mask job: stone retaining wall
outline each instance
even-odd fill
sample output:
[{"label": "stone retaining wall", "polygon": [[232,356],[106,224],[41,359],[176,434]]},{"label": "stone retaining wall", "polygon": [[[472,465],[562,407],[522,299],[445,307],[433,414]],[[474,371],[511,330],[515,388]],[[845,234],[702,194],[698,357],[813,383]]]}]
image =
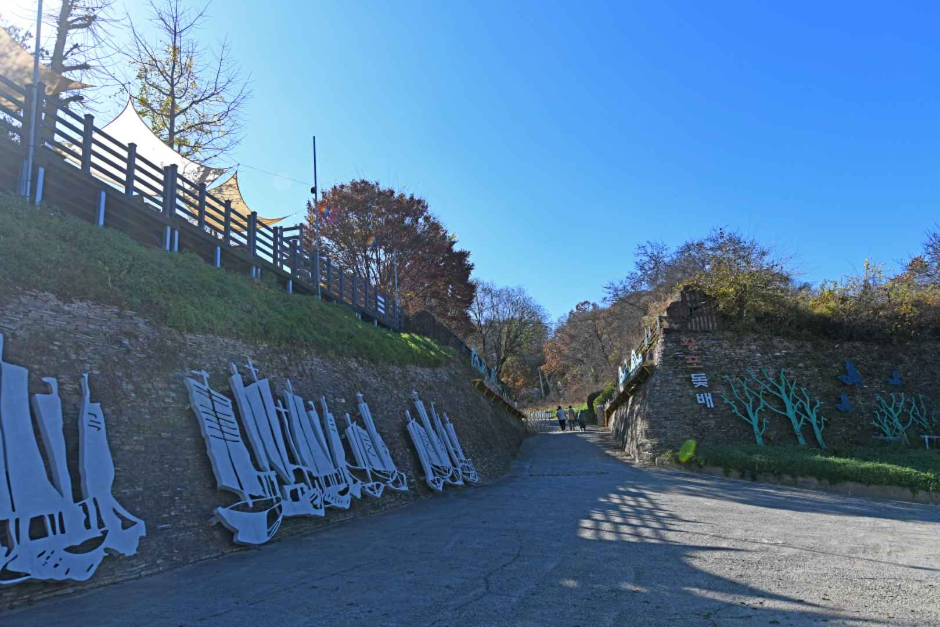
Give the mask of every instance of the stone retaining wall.
[{"label": "stone retaining wall", "polygon": [[[669,450],[675,450],[685,439],[694,438],[700,443],[733,444],[755,443],[751,426],[734,415],[720,397],[724,394],[730,395],[730,388],[722,376],[765,368],[775,375],[784,367],[796,381],[822,402],[820,411],[828,420],[824,437],[829,448],[874,443],[875,429],[871,423],[878,393],[924,394],[936,404],[940,402],[940,370],[935,366],[938,343],[893,345],[817,340],[797,340],[757,334],[739,334],[727,331],[695,332],[666,329],[651,358],[655,368],[654,374],[608,420],[612,435],[625,451],[641,462],[649,462]],[[798,444],[787,417],[765,412],[771,420],[763,439],[767,445]],[[845,360],[853,360],[864,381],[860,388],[842,383],[837,376],[845,373]],[[684,359],[690,352],[682,339],[694,341],[701,366],[688,368]],[[691,372],[704,372],[708,379],[708,388],[695,388],[690,378]],[[850,413],[841,413],[835,408],[843,392],[847,395],[853,407]],[[696,393],[712,393],[713,409],[697,403]],[[897,370],[906,385],[893,387],[885,382]],[[803,433],[808,445],[815,446],[815,438],[810,425],[804,425]]]},{"label": "stone retaining wall", "polygon": [[305,352],[250,345],[241,341],[205,335],[183,334],[150,323],[140,315],[87,303],[64,303],[47,294],[5,295],[0,295],[0,331],[5,337],[4,360],[30,369],[30,394],[47,391],[40,378],[58,377],[72,478],[78,477],[78,419],[81,374],[88,371],[93,402],[102,403],[116,472],[113,494],[126,509],[146,522],[147,534],[134,557],[106,557],[95,575],[86,584],[30,582],[0,588],[0,605],[9,606],[42,596],[105,584],[240,550],[232,541],[232,534],[220,525],[208,525],[214,508],[236,502],[235,495],[217,489],[197,420],[189,407],[183,377],[191,370],[207,369],[214,388],[227,393],[230,362],[244,364],[248,356],[280,392],[289,377],[297,393],[314,401],[324,394],[340,425],[345,412],[358,419],[355,392],[362,393],[399,469],[409,474],[409,492],[386,492],[381,499],[362,498],[347,511],[329,510],[324,518],[287,518],[272,541],[350,518],[395,507],[433,494],[421,480],[420,463],[404,427],[403,412],[409,408],[415,416],[410,394],[415,388],[428,407],[431,400],[451,418],[467,456],[471,457],[485,482],[505,475],[525,435],[522,423],[499,409],[471,386],[472,371],[460,360],[444,368],[392,367],[347,360],[335,360]]}]

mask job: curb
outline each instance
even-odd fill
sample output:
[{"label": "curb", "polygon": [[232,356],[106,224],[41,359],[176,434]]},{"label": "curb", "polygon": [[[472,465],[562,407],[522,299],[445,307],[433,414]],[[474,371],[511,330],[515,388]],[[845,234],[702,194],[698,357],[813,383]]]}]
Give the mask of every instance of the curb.
[{"label": "curb", "polygon": [[940,505],[940,493],[916,491],[906,487],[883,485],[868,485],[850,481],[831,483],[827,480],[808,476],[776,475],[765,473],[760,474],[755,478],[735,470],[725,471],[723,467],[711,466],[702,467],[659,462],[655,466],[689,473],[744,480],[752,482],[800,488],[837,494],[908,502],[922,504]]}]

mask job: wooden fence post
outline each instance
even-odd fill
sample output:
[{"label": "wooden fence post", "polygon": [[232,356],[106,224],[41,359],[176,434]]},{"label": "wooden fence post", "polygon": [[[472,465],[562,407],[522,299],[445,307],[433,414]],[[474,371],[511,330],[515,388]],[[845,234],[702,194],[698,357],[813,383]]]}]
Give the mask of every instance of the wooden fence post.
[{"label": "wooden fence post", "polygon": [[125,170],[125,194],[128,196],[133,196],[136,174],[136,167],[137,145],[133,142],[128,144],[127,151],[127,158]]},{"label": "wooden fence post", "polygon": [[344,276],[345,272],[339,267],[339,286],[338,284],[339,298],[340,302],[345,302],[344,283]]},{"label": "wooden fence post", "polygon": [[274,226],[273,229],[273,260],[274,264],[278,269],[282,269],[281,261],[283,257],[282,251],[283,241],[283,227]]},{"label": "wooden fence post", "polygon": [[205,229],[206,201],[206,183],[200,183],[198,190],[198,227],[201,232]]},{"label": "wooden fence post", "polygon": [[248,227],[248,239],[249,255],[253,260],[256,255],[256,243],[257,213],[253,211],[249,214]]},{"label": "wooden fence post", "polygon": [[326,278],[327,294],[331,293],[332,289],[332,264],[328,257],[326,259]]},{"label": "wooden fence post", "polygon": [[248,229],[248,250],[249,256],[252,262],[251,266],[252,278],[256,277],[258,274],[258,269],[253,263],[256,256],[256,241],[257,219],[257,213],[253,211],[249,214]]},{"label": "wooden fence post", "polygon": [[84,124],[82,138],[81,170],[86,173],[90,173],[92,154],[92,146],[94,127],[94,118],[92,114],[86,114],[84,117]]},{"label": "wooden fence post", "polygon": [[170,220],[175,216],[177,171],[177,165],[165,165],[163,172],[163,212]]},{"label": "wooden fence post", "polygon": [[224,214],[224,222],[223,241],[224,245],[228,246],[230,245],[231,225],[231,215],[232,211],[231,204],[231,200],[225,200],[224,205],[225,209]]},{"label": "wooden fence post", "polygon": [[164,166],[163,177],[163,212],[169,222],[166,227],[165,244],[165,250],[169,252],[178,250],[178,232],[171,226],[175,222],[176,206],[177,165],[168,165]]},{"label": "wooden fence post", "polygon": [[352,307],[358,307],[357,292],[357,285],[358,281],[357,276],[354,272],[352,278],[352,291],[351,295],[352,299]]}]

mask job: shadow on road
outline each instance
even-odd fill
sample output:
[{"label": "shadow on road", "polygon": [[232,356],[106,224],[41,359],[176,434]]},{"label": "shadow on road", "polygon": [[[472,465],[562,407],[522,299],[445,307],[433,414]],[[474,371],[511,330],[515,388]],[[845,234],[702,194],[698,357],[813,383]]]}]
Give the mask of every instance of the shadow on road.
[{"label": "shadow on road", "polygon": [[937,521],[931,508],[885,503],[636,467],[613,457],[602,431],[544,433],[526,441],[509,477],[493,483],[453,490],[388,513],[358,519],[245,552],[0,615],[3,627],[42,625],[49,627],[91,624],[113,627],[156,624],[181,625],[402,625],[644,626],[765,624],[940,624],[940,611],[924,586],[934,575],[931,558],[940,553],[933,528],[917,521]]},{"label": "shadow on road", "polygon": [[633,465],[603,430],[596,430],[584,435],[602,450],[632,466],[638,473],[638,478],[647,486],[662,490],[704,498],[725,500],[758,507],[823,514],[872,517],[898,521],[940,522],[940,506],[840,495],[809,490],[691,473],[659,468],[646,468]]},{"label": "shadow on road", "polygon": [[[556,528],[572,531],[578,540],[557,544],[564,557],[548,576],[554,593],[566,599],[556,624],[608,624],[732,624],[750,619],[762,624],[807,624],[823,621],[838,624],[883,623],[883,619],[866,617],[861,605],[845,612],[827,601],[819,602],[775,591],[819,587],[822,582],[808,578],[801,583],[799,573],[774,573],[776,551],[794,554],[794,562],[816,556],[826,559],[854,561],[865,557],[839,554],[772,540],[729,534],[736,521],[725,521],[731,528],[675,508],[676,501],[691,509],[702,500],[718,499],[756,507],[844,515],[876,515],[862,503],[826,503],[809,496],[768,494],[766,490],[741,482],[723,486],[721,477],[684,477],[681,473],[637,468],[603,454],[607,444],[603,432],[592,430],[586,433],[551,432],[539,436],[538,454],[525,469],[524,476],[557,482],[558,492],[579,496],[557,496],[559,514],[548,516]],[[897,516],[900,520],[932,518],[927,514],[889,503],[883,516]],[[936,570],[869,558],[872,567],[912,568],[930,571]],[[574,502],[580,502],[582,514],[575,520],[569,516],[579,511]],[[774,586],[775,580],[784,580],[796,585]]]}]

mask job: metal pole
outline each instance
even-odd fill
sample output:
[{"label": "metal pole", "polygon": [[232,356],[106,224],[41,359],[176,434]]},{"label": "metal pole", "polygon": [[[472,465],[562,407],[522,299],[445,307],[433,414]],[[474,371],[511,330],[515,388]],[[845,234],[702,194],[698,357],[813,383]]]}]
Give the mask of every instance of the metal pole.
[{"label": "metal pole", "polygon": [[29,131],[25,181],[25,187],[23,191],[24,196],[29,197],[31,193],[31,181],[35,147],[36,123],[38,98],[39,76],[40,35],[42,15],[42,0],[38,0],[38,5],[33,70],[33,94],[31,104],[31,110]]},{"label": "metal pole", "polygon": [[399,303],[398,275],[398,252],[399,251],[395,250],[393,259],[394,275],[394,284],[396,307]]},{"label": "metal pole", "polygon": [[322,299],[319,273],[320,255],[319,221],[320,212],[318,204],[317,164],[316,153],[316,139],[313,135],[312,151],[313,149],[313,164],[314,184],[313,191],[315,198],[314,208],[315,212],[315,255],[316,255],[314,268],[318,276],[315,277],[318,299]]}]

